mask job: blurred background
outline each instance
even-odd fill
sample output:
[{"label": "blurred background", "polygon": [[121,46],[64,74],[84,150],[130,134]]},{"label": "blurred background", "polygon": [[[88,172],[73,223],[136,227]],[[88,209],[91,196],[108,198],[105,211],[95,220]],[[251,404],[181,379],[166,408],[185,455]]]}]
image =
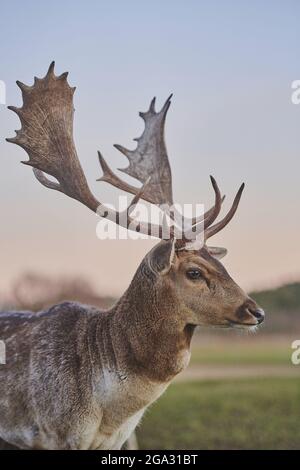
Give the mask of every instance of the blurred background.
[{"label": "blurred background", "polygon": [[[194,338],[192,359],[189,367],[147,413],[137,432],[141,448],[221,449],[226,448],[300,448],[300,366],[291,364],[292,341],[300,338],[300,295],[299,204],[300,106],[292,103],[292,81],[300,79],[299,32],[300,3],[296,0],[242,1],[130,1],[42,2],[13,0],[2,5],[0,15],[0,78],[6,85],[6,103],[21,106],[21,94],[15,83],[16,78],[30,85],[34,75],[43,76],[52,60],[56,60],[57,74],[69,69],[71,85],[75,85],[75,139],[79,155],[92,189],[101,201],[116,203],[119,192],[95,180],[101,175],[96,152],[100,149],[113,169],[126,166],[127,161],[111,144],[118,143],[133,149],[132,138],[141,134],[143,126],[137,111],[146,110],[154,94],[161,104],[172,91],[174,96],[167,120],[166,135],[169,157],[172,166],[175,200],[181,203],[211,203],[212,195],[208,175],[213,174],[226,194],[225,211],[240,183],[245,180],[246,189],[236,217],[228,227],[213,239],[213,245],[227,246],[229,253],[223,262],[236,281],[255,297],[268,313],[265,324],[255,335],[199,330]],[[78,204],[54,191],[48,191],[35,180],[30,169],[18,163],[26,158],[23,150],[4,141],[20,126],[15,115],[0,104],[0,212],[0,307],[38,310],[61,300],[72,299],[106,308],[125,290],[141,259],[155,242],[151,240],[98,240],[96,236],[96,217]]]}]

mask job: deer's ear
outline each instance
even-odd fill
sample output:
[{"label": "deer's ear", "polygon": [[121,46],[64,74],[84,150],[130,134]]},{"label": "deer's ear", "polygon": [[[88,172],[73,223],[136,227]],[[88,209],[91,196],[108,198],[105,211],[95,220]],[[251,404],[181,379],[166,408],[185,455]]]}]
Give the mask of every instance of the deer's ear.
[{"label": "deer's ear", "polygon": [[224,257],[227,253],[227,249],[222,247],[207,247],[207,249],[210,255],[217,259],[220,259]]},{"label": "deer's ear", "polygon": [[174,260],[175,254],[175,242],[173,239],[166,241],[163,240],[159,243],[150,251],[149,256],[149,263],[152,270],[159,274],[165,274],[169,271]]}]

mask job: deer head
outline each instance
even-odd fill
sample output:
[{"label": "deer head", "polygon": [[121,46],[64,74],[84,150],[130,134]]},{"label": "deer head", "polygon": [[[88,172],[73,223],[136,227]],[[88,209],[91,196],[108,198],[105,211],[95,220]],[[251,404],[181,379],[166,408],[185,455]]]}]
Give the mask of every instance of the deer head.
[{"label": "deer head", "polygon": [[[136,150],[129,150],[119,145],[114,146],[128,158],[129,166],[125,169],[121,170],[143,184],[140,188],[131,185],[121,179],[113,172],[99,152],[98,157],[104,175],[99,179],[134,195],[132,202],[124,213],[117,213],[103,206],[91,192],[79,161],[73,139],[73,96],[75,88],[71,88],[67,82],[67,73],[55,77],[53,61],[44,79],[36,78],[32,87],[17,82],[23,93],[23,108],[8,107],[19,115],[22,125],[15,137],[7,140],[20,146],[29,154],[29,161],[21,162],[33,167],[34,174],[40,183],[49,188],[59,191],[80,202],[98,214],[130,230],[134,230],[146,234],[156,233],[162,240],[144,259],[136,275],[151,279],[151,289],[164,306],[168,298],[168,305],[175,307],[167,311],[185,324],[230,327],[252,327],[262,322],[265,314],[234,282],[218,259],[226,254],[226,249],[207,246],[206,241],[225,227],[235,214],[244,188],[244,184],[239,188],[229,212],[219,222],[214,223],[219,215],[223,199],[215,179],[210,177],[216,198],[213,207],[200,217],[185,221],[183,235],[180,239],[176,239],[176,214],[174,210],[164,216],[162,224],[158,226],[132,219],[131,215],[133,207],[141,199],[156,205],[173,205],[173,196],[171,171],[164,139],[164,124],[171,101],[171,95],[158,113],[155,109],[155,98],[153,99],[147,112],[139,113],[145,124],[144,132],[137,140]],[[149,283],[147,282],[145,296],[149,295]],[[199,236],[205,241],[199,247]],[[166,225],[169,236],[165,239]],[[143,291],[143,282],[138,288]],[[56,180],[49,179],[47,175],[52,176]]]},{"label": "deer head", "polygon": [[148,253],[142,262],[136,274],[139,278],[140,294],[143,298],[147,297],[148,301],[152,298],[167,321],[169,326],[173,323],[183,328],[187,325],[227,328],[233,327],[246,329],[256,327],[264,320],[264,312],[232,279],[218,258],[223,257],[226,253],[226,249],[204,246],[199,251],[187,250],[176,250],[176,241],[161,241]]}]

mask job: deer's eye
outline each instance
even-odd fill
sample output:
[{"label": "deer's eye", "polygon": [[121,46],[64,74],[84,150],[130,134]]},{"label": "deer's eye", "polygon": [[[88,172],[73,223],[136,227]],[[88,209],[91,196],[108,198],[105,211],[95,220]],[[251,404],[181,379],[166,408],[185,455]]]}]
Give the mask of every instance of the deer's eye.
[{"label": "deer's eye", "polygon": [[202,278],[203,278],[202,272],[198,269],[197,268],[193,268],[188,270],[187,269],[186,275],[189,279],[194,280],[198,280]]}]

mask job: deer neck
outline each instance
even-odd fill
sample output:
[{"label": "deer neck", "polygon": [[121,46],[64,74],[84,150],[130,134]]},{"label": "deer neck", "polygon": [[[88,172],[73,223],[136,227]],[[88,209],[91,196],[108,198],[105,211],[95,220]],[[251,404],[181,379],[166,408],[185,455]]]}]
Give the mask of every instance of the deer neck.
[{"label": "deer neck", "polygon": [[114,346],[114,351],[118,353],[117,362],[131,372],[160,383],[167,383],[176,375],[188,365],[190,354],[190,343],[195,327],[185,324],[178,313],[178,303],[171,296],[169,289],[167,293],[162,290],[154,288],[151,278],[143,277],[135,280],[113,309],[111,317],[112,339]]}]

